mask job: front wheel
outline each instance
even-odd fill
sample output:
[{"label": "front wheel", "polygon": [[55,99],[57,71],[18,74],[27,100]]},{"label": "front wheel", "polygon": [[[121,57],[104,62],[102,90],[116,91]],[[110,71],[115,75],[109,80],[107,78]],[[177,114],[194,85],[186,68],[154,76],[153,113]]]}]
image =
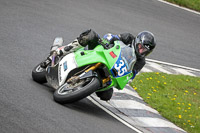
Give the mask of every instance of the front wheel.
[{"label": "front wheel", "polygon": [[32,76],[33,80],[37,82],[43,84],[41,83],[46,83],[47,81],[45,76],[46,74],[46,70],[39,65],[41,64],[38,64],[32,71]]},{"label": "front wheel", "polygon": [[55,91],[53,96],[55,101],[61,104],[71,103],[82,99],[88,96],[94,92],[98,89],[99,89],[100,85],[101,85],[99,79],[96,77],[92,77],[90,78],[86,78],[88,79],[81,80],[77,83],[74,85],[73,85],[66,83],[60,87]]}]

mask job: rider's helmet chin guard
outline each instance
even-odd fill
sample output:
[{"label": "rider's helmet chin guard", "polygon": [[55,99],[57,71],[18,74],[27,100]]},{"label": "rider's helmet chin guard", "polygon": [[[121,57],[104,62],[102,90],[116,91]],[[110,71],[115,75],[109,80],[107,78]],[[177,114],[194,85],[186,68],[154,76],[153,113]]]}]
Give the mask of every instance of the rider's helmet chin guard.
[{"label": "rider's helmet chin guard", "polygon": [[142,58],[148,55],[152,52],[156,45],[154,36],[151,32],[147,31],[143,31],[141,32],[136,36],[135,40],[132,41],[132,46],[136,47],[135,48],[136,55],[139,57],[143,57]]}]

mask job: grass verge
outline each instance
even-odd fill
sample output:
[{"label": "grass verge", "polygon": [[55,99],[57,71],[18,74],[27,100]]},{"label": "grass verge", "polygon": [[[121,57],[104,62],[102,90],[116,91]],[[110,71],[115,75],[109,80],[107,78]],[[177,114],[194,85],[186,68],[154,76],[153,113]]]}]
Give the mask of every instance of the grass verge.
[{"label": "grass verge", "polygon": [[149,73],[141,73],[137,75],[133,82],[130,84],[138,93],[144,100],[147,103],[152,107],[158,111],[161,115],[169,120],[178,126],[191,133],[200,133],[200,81],[200,77],[194,77],[182,75],[171,75],[163,73],[153,72]]},{"label": "grass verge", "polygon": [[195,10],[200,12],[200,0],[164,0],[178,5],[194,10]]}]

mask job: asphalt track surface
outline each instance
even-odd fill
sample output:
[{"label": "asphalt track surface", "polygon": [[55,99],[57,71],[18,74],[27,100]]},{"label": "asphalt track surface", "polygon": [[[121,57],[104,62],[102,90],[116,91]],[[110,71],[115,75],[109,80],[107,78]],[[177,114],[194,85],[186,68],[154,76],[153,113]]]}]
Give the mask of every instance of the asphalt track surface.
[{"label": "asphalt track surface", "polygon": [[158,45],[153,53],[149,57],[149,58],[200,69],[200,48],[199,44],[200,40],[200,16],[196,14],[171,6],[162,3],[155,0],[77,0],[0,0],[0,76],[0,131],[3,133],[13,132],[19,133],[27,132],[31,133],[40,132],[47,132],[52,133],[57,132],[80,133],[100,133],[104,132],[115,133],[128,133],[133,131],[110,116],[92,103],[88,99],[84,99],[76,103],[67,105],[60,105],[54,102],[52,98],[53,90],[46,86],[38,84],[32,81],[31,74],[33,67],[41,61],[49,51],[55,37],[60,36],[64,37],[65,43],[69,43],[83,31],[90,28],[94,29],[101,36],[108,32],[116,34],[126,32],[130,32],[135,35],[142,30],[148,30],[153,32],[156,36]]}]

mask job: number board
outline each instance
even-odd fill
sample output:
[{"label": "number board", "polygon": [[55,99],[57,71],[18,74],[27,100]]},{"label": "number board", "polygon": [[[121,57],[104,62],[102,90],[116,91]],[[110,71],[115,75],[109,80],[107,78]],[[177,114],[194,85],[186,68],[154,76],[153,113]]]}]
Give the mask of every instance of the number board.
[{"label": "number board", "polygon": [[[111,72],[113,76],[114,78],[115,76],[115,78],[124,76],[130,73],[129,71],[128,73],[127,67],[124,60],[121,58],[121,52],[120,55],[116,62],[110,71],[111,71]],[[117,72],[116,71],[117,74],[118,75],[114,74],[113,70],[114,68]]]}]

